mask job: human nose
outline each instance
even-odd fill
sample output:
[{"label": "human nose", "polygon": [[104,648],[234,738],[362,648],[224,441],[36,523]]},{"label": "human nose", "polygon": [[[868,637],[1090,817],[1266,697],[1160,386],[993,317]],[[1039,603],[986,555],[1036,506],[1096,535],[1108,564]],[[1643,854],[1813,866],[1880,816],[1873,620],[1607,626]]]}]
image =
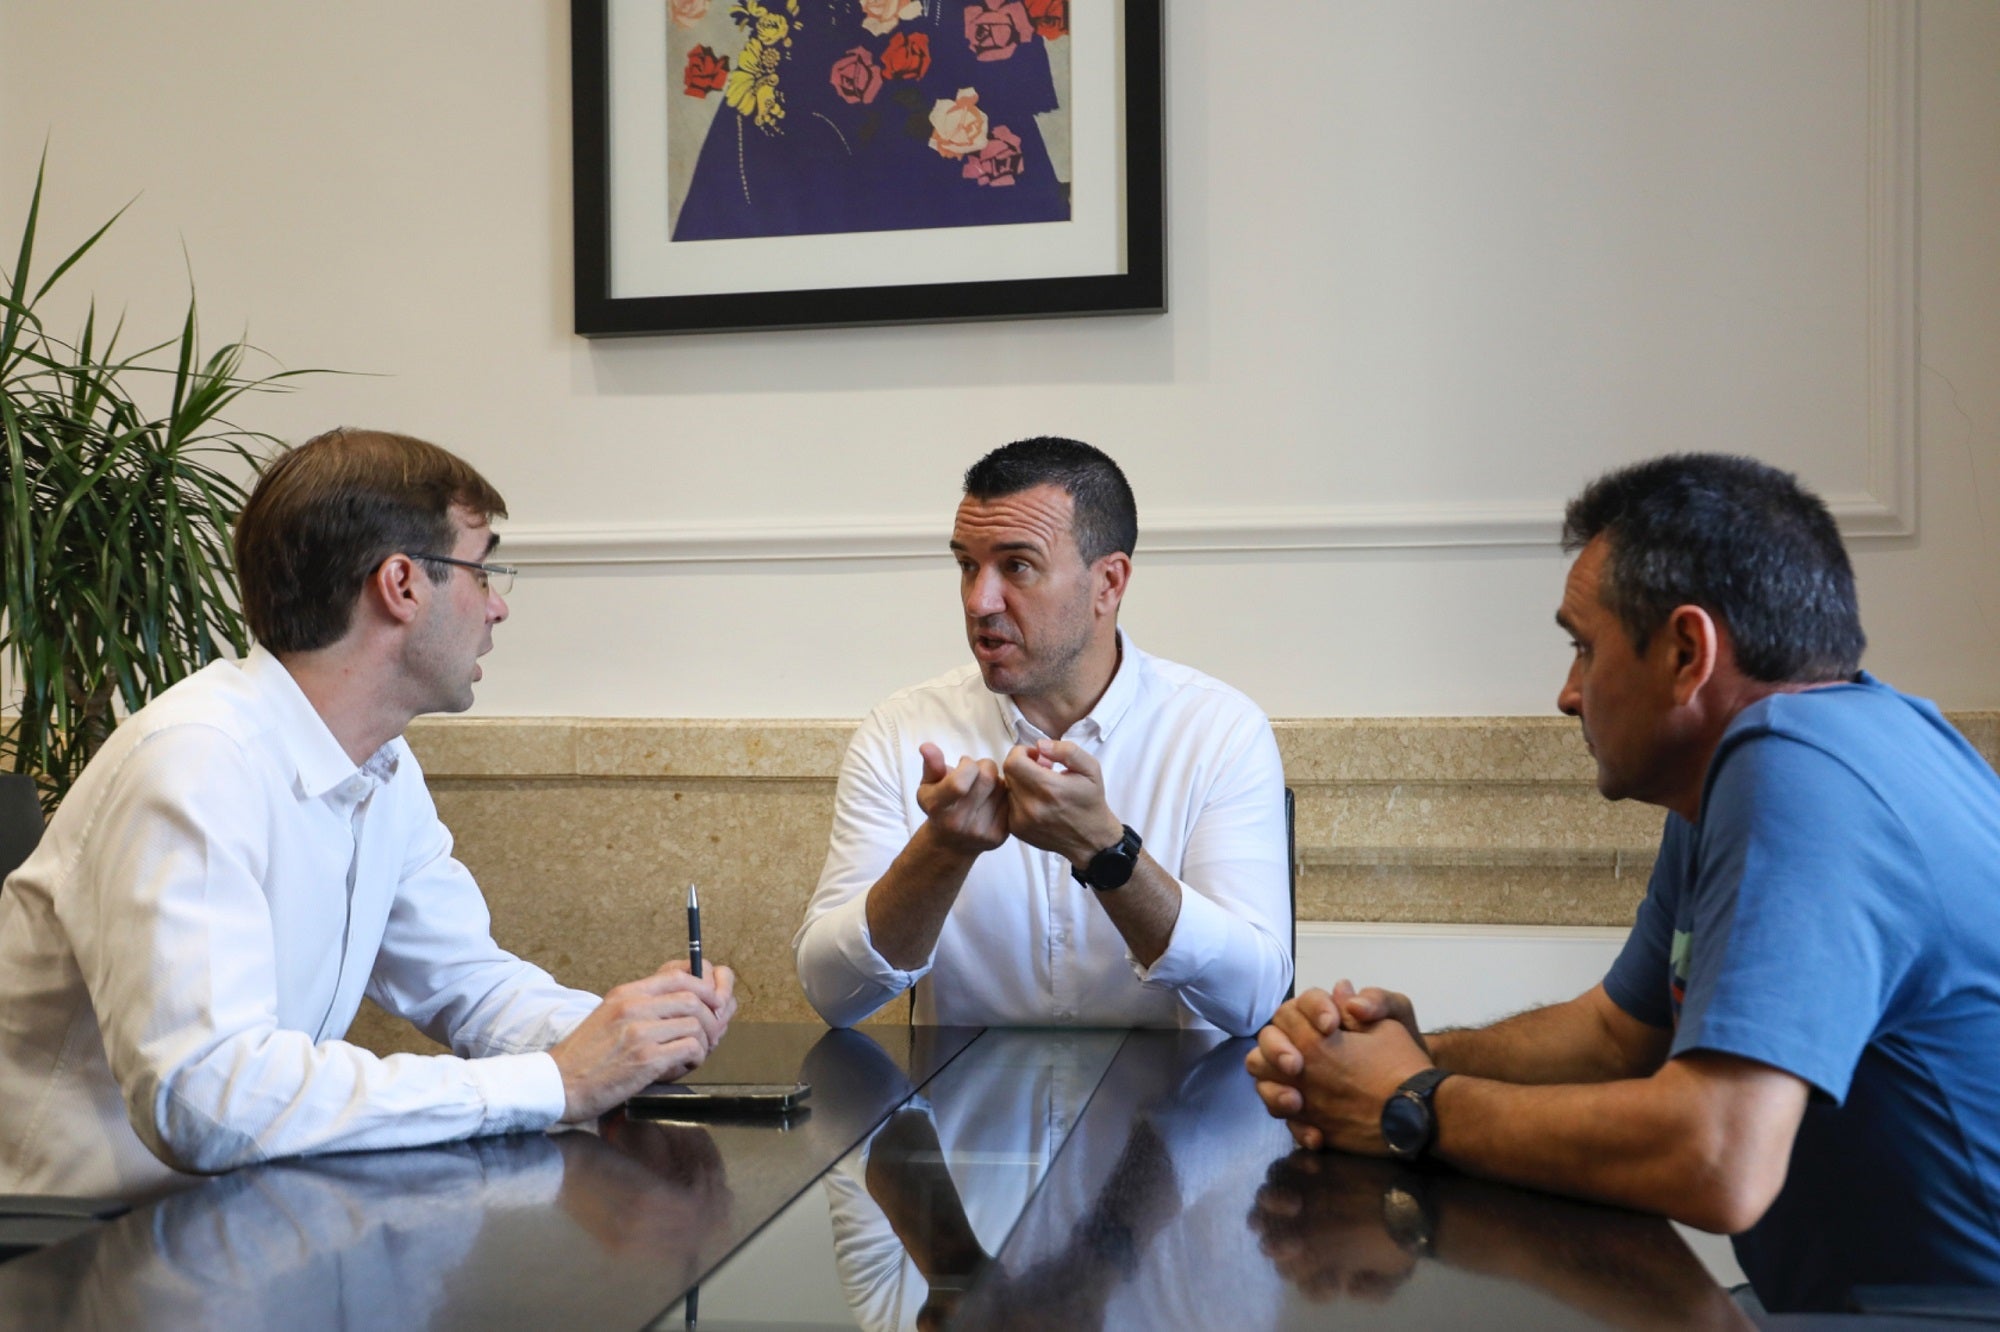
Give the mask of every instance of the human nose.
[{"label": "human nose", "polygon": [[489,587],[487,597],[487,615],[489,624],[503,622],[509,617],[510,609],[506,600],[500,592]]},{"label": "human nose", "polygon": [[1564,683],[1558,694],[1557,709],[1566,716],[1581,717],[1581,692],[1578,678],[1580,666],[1580,661],[1572,661]]},{"label": "human nose", "polygon": [[968,616],[977,619],[1001,613],[1006,608],[997,571],[983,568],[968,575],[963,593],[965,609]]}]

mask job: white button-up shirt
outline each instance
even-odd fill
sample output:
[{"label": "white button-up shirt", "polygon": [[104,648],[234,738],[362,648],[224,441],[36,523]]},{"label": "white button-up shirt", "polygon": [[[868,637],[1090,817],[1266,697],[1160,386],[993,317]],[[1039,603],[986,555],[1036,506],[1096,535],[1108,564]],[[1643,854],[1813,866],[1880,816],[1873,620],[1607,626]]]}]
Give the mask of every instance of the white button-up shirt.
[{"label": "white button-up shirt", "polygon": [[[0,1192],[143,1196],[172,1183],[177,1171],[216,1172],[267,1158],[311,1152],[404,1146],[552,1125],[566,1104],[559,1071],[545,1051],[595,1008],[596,996],[565,988],[493,942],[486,905],[437,816],[414,756],[399,738],[356,768],[280,661],[258,648],[243,663],[215,662],[119,726],[64,802],[37,849],[0,892]],[[364,994],[452,1047],[458,1057],[378,1056],[342,1040]]]},{"label": "white button-up shirt", "polygon": [[1289,889],[1281,764],[1269,721],[1244,695],[1209,676],[1141,652],[1120,632],[1121,664],[1097,706],[1061,738],[1081,745],[1101,763],[1110,811],[1140,834],[1147,853],[1182,885],[1182,905],[1168,948],[1149,968],[1139,966],[1093,891],[1075,882],[1067,859],[1012,838],[974,862],[926,965],[910,972],[894,968],[873,947],[866,920],[866,895],[926,818],[915,799],[922,772],[919,744],[936,742],[949,764],[962,755],[1002,760],[1012,745],[1048,740],[1007,696],[990,693],[972,664],[894,695],[868,717],[850,743],[840,775],[829,854],[793,948],[808,1000],[831,1025],[851,1025],[916,983],[917,1021],[977,1025],[1215,1026],[1237,1036],[1256,1032],[1282,1001],[1291,976]]}]

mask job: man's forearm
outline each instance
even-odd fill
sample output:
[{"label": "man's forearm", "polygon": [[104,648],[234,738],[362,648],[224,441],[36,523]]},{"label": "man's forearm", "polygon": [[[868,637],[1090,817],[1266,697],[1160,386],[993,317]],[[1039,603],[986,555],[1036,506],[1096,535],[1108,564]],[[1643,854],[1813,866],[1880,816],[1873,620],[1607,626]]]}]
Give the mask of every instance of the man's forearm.
[{"label": "man's forearm", "polygon": [[879,956],[901,971],[913,970],[924,965],[933,952],[944,923],[977,855],[944,846],[932,825],[923,823],[877,882],[870,888],[866,901],[866,913],[871,942]]},{"label": "man's forearm", "polygon": [[1182,888],[1149,854],[1142,851],[1130,879],[1120,889],[1094,894],[1141,966],[1150,967],[1170,946],[1180,911]]},{"label": "man's forearm", "polygon": [[1574,1000],[1524,1012],[1483,1028],[1427,1032],[1423,1038],[1435,1063],[1454,1072],[1519,1084],[1596,1083],[1651,1074],[1665,1057],[1668,1035],[1606,1012],[1610,1001],[1599,988]]},{"label": "man's forearm", "polygon": [[1783,1074],[1741,1061],[1698,1067],[1678,1059],[1653,1076],[1586,1085],[1524,1086],[1471,1076],[1447,1078],[1433,1096],[1439,1133],[1432,1154],[1471,1173],[1507,1182],[1663,1214],[1704,1229],[1733,1233],[1755,1223],[1782,1184],[1805,1094],[1803,1085]]}]

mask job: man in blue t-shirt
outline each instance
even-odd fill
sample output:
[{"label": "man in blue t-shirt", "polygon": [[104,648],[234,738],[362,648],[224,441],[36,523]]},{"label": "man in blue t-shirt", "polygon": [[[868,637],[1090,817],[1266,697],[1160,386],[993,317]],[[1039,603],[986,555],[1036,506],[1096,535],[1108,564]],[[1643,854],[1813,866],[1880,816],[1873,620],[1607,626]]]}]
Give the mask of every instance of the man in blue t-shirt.
[{"label": "man in blue t-shirt", "polygon": [[1928,703],[1901,695],[1858,670],[1863,645],[1850,566],[1827,508],[1789,476],[1744,458],[1682,454],[1615,471],[1589,486],[1566,513],[1565,547],[1578,551],[1557,616],[1577,654],[1558,705],[1581,721],[1607,798],[1646,800],[1669,810],[1657,866],[1628,943],[1604,983],[1579,998],[1474,1030],[1420,1034],[1408,999],[1378,990],[1309,991],[1282,1008],[1247,1061],[1266,1104],[1306,1146],[1444,1160],[1472,1173],[1644,1209],[1736,1236],[1737,1256],[1770,1310],[1842,1309],[1856,1285],[2000,1284],[2000,778]]}]

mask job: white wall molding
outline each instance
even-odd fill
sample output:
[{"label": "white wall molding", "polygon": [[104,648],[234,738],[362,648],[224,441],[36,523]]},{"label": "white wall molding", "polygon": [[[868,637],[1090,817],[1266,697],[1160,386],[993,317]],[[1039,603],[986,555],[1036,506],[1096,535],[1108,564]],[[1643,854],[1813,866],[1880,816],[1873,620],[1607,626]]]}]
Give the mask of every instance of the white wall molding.
[{"label": "white wall molding", "polygon": [[[1866,490],[1825,496],[1849,539],[1907,538],[1917,531],[1917,0],[1870,0],[1868,9],[1867,356]],[[1381,549],[1552,547],[1558,538],[1562,500],[1512,504],[1458,503],[1150,512],[1143,523],[1141,549],[1146,554],[1281,553]],[[510,526],[505,534],[508,559],[536,567],[645,566],[935,560],[944,547],[947,515],[814,522],[742,520],[720,523],[558,527]]]}]

